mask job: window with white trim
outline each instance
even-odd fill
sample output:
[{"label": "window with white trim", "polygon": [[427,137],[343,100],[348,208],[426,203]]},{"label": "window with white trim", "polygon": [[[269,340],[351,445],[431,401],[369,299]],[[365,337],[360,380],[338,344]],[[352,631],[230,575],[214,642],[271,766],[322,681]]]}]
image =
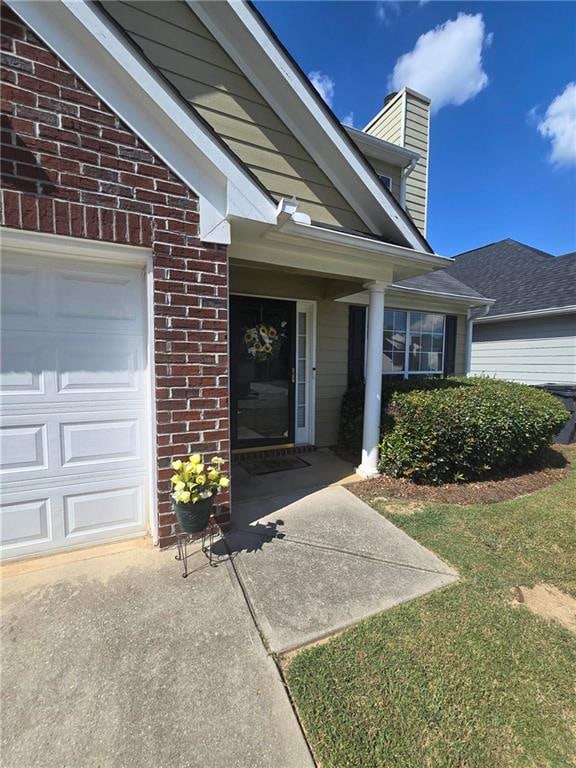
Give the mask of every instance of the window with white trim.
[{"label": "window with white trim", "polygon": [[383,364],[383,376],[401,376],[406,379],[410,376],[439,375],[443,374],[444,357],[445,315],[435,313],[386,309],[384,315]]}]

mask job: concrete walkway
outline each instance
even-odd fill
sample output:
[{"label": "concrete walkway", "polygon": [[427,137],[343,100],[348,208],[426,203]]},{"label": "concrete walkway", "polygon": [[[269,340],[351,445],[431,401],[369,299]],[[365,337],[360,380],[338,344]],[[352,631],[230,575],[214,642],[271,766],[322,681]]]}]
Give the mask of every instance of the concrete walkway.
[{"label": "concrete walkway", "polygon": [[312,642],[357,622],[366,617],[453,582],[458,575],[452,569],[401,531],[342,486],[336,485],[318,490],[298,489],[281,497],[256,498],[234,506],[234,528],[226,541],[235,558],[234,563],[258,623],[271,651],[284,652]]},{"label": "concrete walkway", "polygon": [[[1,648],[3,701],[1,755],[4,768],[312,768],[314,764],[270,651],[282,652],[316,640],[378,612],[453,581],[457,576],[443,563],[338,484],[351,468],[318,454],[313,473],[294,469],[255,483],[263,494],[272,489],[291,488],[290,494],[247,498],[234,506],[234,530],[214,548],[222,560],[212,569],[199,551],[190,558],[191,575],[184,581],[173,550],[161,553],[134,542],[3,567]],[[321,476],[337,483],[319,490],[310,486]]]},{"label": "concrete walkway", "polygon": [[265,651],[229,561],[209,570],[201,553],[191,556],[190,567],[198,569],[185,581],[171,551],[160,553],[147,548],[94,557],[94,549],[88,558],[3,578],[3,608],[1,641],[3,702],[1,755],[3,768],[276,768],[310,768],[314,765],[273,660]]}]

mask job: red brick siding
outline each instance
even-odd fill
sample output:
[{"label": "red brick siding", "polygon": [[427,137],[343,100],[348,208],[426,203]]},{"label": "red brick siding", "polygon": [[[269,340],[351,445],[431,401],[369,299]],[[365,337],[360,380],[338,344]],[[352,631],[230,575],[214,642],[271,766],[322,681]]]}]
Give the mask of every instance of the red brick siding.
[{"label": "red brick siding", "polygon": [[[6,6],[2,5],[2,131],[1,136],[2,224],[9,227],[152,248],[154,266],[154,323],[159,531],[162,546],[174,542],[175,520],[169,508],[170,460],[195,450],[224,457],[229,467],[227,316],[228,281],[226,249],[199,240],[197,199],[79,78],[68,69]],[[218,519],[224,524],[228,519],[228,497],[222,496]]]}]

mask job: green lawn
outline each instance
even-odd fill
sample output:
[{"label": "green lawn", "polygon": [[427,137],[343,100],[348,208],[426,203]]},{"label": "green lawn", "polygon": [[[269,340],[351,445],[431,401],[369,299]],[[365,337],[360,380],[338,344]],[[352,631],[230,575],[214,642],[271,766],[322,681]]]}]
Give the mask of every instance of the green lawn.
[{"label": "green lawn", "polygon": [[372,618],[328,642],[298,654],[286,668],[287,679],[316,758],[321,768],[502,768],[529,766],[533,768],[576,766],[576,637],[561,627],[511,604],[511,587],[545,582],[576,595],[576,467],[568,478],[548,488],[517,500],[492,505],[462,506],[434,505],[410,517],[386,513],[383,501],[373,505],[406,532],[458,569],[462,579],[456,584]]}]

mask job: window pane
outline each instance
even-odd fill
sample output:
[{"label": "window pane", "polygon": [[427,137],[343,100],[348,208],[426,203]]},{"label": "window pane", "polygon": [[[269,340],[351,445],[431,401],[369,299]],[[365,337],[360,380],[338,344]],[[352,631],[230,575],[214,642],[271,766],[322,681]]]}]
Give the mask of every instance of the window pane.
[{"label": "window pane", "polygon": [[403,311],[394,311],[394,326],[395,330],[400,331],[405,331],[407,322],[407,313]]},{"label": "window pane", "polygon": [[383,355],[383,372],[390,372],[394,370],[393,361],[393,353],[386,353],[386,351]]},{"label": "window pane", "polygon": [[391,310],[385,310],[384,315],[384,330],[393,330],[394,324],[394,312]]},{"label": "window pane", "polygon": [[443,336],[441,335],[434,335],[432,338],[432,350],[435,351],[442,352],[443,346]]}]

